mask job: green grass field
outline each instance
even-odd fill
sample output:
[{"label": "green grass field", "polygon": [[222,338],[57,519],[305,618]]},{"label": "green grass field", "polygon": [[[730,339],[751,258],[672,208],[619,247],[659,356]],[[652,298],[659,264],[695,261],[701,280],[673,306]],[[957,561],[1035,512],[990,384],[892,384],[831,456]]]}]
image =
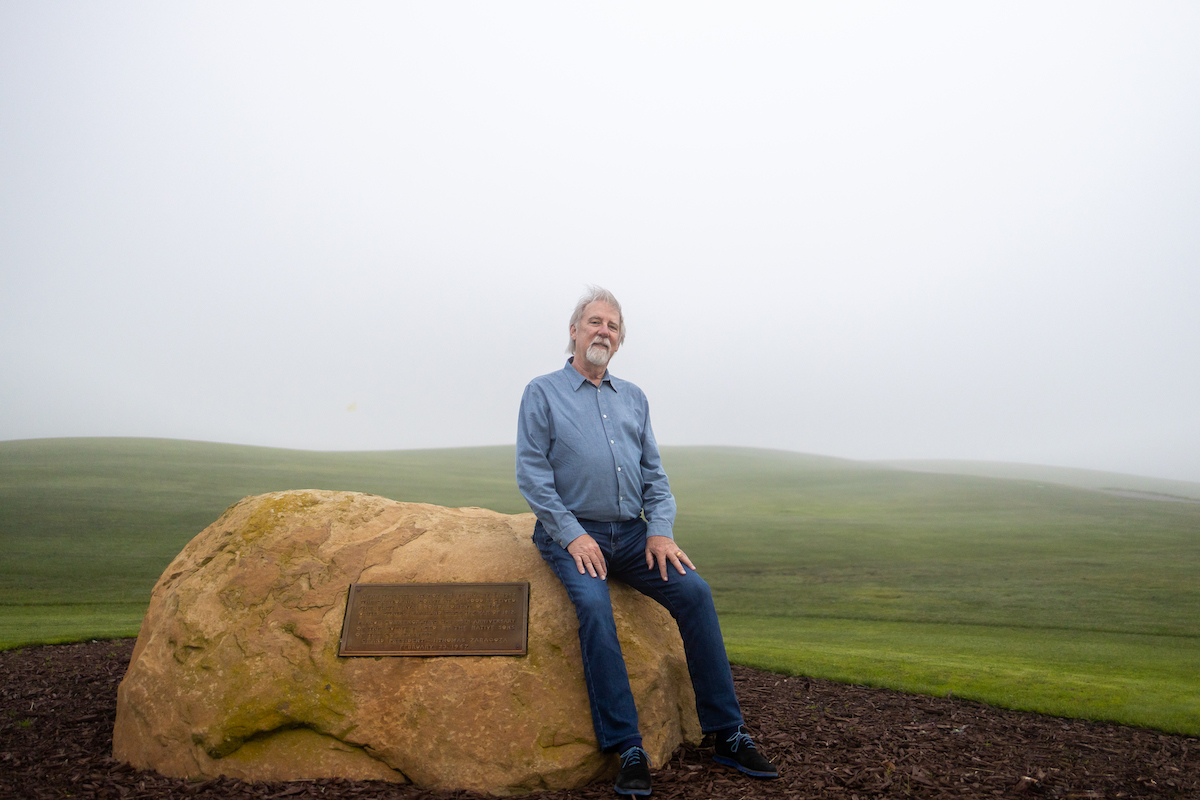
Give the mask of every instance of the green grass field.
[{"label": "green grass field", "polygon": [[[680,508],[676,536],[713,587],[729,651],[735,662],[787,672],[918,692],[961,696],[1011,708],[1127,723],[1200,736],[1200,505],[1129,498],[1038,480],[924,473],[778,451],[720,448],[665,448],[664,458]],[[387,452],[325,453],[145,439],[65,439],[0,442],[0,646],[135,635],[157,575],[186,542],[242,496],[283,489],[320,488],[365,491],[401,500],[488,507],[511,514],[528,510],[512,482],[512,447]],[[1105,486],[1155,490],[1143,479],[1091,475]],[[1173,495],[1200,490],[1174,481]]]}]

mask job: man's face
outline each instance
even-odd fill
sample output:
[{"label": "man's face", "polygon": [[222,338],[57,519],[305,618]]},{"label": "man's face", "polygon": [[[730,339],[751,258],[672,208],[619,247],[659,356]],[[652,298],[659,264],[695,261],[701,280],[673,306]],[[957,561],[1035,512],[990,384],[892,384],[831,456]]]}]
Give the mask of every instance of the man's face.
[{"label": "man's face", "polygon": [[586,306],[579,324],[570,327],[570,334],[575,344],[575,358],[585,360],[597,367],[606,366],[611,357],[617,352],[620,328],[620,315],[612,306],[603,301],[596,301]]}]

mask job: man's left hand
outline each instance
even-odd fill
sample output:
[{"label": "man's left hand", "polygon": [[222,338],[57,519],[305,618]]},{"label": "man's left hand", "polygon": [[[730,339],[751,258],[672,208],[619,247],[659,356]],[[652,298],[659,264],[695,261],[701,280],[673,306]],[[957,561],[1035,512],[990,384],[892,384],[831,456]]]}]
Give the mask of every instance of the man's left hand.
[{"label": "man's left hand", "polygon": [[686,554],[679,548],[671,537],[656,535],[647,537],[646,554],[646,561],[648,569],[654,569],[656,563],[663,581],[668,580],[667,568],[669,563],[673,565],[680,575],[686,575],[685,565],[692,570],[696,569]]}]

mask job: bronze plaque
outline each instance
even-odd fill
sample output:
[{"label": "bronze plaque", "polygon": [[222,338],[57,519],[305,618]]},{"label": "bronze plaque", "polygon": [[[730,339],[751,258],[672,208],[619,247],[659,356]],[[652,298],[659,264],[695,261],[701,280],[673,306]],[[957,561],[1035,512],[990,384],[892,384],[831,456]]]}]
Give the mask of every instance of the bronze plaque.
[{"label": "bronze plaque", "polygon": [[351,584],[338,656],[443,656],[466,655],[527,655],[529,583],[430,583],[374,584]]}]

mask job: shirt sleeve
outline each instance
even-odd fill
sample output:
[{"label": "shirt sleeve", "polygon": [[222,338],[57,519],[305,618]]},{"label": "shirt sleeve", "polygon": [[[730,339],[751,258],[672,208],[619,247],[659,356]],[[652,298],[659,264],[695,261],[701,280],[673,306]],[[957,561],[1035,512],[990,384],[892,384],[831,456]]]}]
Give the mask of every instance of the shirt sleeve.
[{"label": "shirt sleeve", "polygon": [[653,433],[647,407],[646,422],[641,441],[642,507],[643,514],[648,524],[647,536],[659,535],[673,538],[673,529],[677,508],[666,473],[662,466],[659,450]]},{"label": "shirt sleeve", "polygon": [[519,410],[516,450],[516,478],[519,489],[529,505],[552,539],[565,548],[574,540],[585,533],[573,514],[567,509],[557,491],[549,455],[553,434],[553,421],[548,402],[542,390],[531,383],[524,392]]}]

